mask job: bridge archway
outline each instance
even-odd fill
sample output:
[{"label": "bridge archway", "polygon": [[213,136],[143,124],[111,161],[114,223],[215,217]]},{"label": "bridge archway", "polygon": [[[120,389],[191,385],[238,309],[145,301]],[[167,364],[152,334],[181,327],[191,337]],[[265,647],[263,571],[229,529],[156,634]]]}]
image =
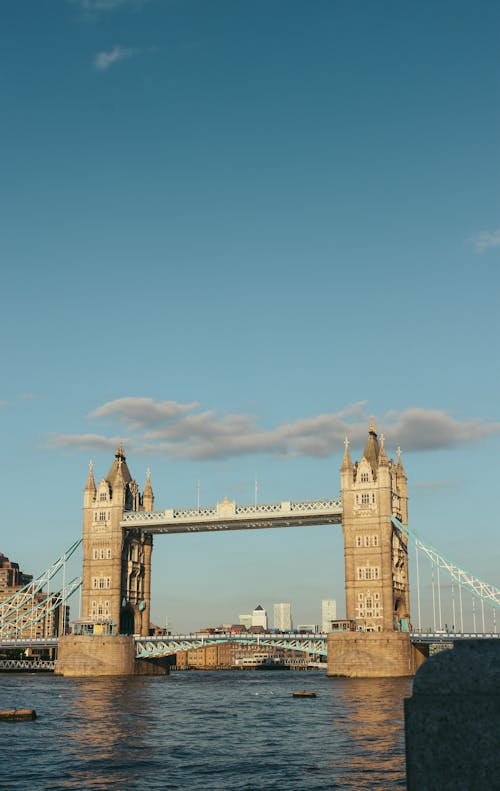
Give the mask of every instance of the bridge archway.
[{"label": "bridge archway", "polygon": [[126,635],[130,635],[134,634],[135,630],[135,616],[133,608],[129,605],[128,605],[121,609],[120,616],[120,626],[119,630],[120,634]]}]

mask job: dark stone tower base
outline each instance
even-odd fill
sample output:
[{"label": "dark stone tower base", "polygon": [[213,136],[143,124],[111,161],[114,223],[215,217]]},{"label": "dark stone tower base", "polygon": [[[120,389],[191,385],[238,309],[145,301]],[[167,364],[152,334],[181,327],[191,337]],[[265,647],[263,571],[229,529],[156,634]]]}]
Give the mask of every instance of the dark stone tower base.
[{"label": "dark stone tower base", "polygon": [[409,634],[400,632],[345,632],[336,634],[330,633],[327,640],[327,675],[357,678],[375,678],[412,676],[425,658],[424,653],[412,646]]},{"label": "dark stone tower base", "polygon": [[155,660],[136,660],[134,638],[130,636],[67,635],[59,639],[55,675],[74,677],[115,676],[126,675],[164,675],[169,673],[169,664],[167,658]]}]

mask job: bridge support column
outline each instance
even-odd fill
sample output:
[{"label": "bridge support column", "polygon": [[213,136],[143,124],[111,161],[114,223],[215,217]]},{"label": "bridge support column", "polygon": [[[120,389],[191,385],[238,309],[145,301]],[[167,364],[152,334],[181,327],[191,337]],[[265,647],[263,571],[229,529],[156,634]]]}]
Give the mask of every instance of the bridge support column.
[{"label": "bridge support column", "polygon": [[94,635],[67,635],[59,639],[55,675],[83,677],[133,675],[163,675],[169,673],[169,665],[167,659],[149,660],[136,660],[134,637],[124,635],[108,636]]},{"label": "bridge support column", "polygon": [[412,676],[426,656],[412,646],[409,633],[399,632],[342,632],[328,634],[327,643],[327,675],[360,678]]}]

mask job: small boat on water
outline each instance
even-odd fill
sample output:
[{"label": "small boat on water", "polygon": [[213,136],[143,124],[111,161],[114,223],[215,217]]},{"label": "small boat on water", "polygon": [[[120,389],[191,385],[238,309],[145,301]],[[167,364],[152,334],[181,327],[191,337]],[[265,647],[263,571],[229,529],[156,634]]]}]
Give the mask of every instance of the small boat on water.
[{"label": "small boat on water", "polygon": [[311,691],[296,691],[292,693],[292,696],[298,698],[316,698],[316,693]]},{"label": "small boat on water", "polygon": [[6,710],[0,711],[0,720],[20,721],[21,720],[32,720],[36,719],[36,711],[33,709],[19,709],[15,710]]}]

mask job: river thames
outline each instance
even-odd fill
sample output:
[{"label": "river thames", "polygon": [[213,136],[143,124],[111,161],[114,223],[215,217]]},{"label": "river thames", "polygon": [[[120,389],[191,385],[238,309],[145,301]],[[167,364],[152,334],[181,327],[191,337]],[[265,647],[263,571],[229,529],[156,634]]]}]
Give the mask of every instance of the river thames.
[{"label": "river thames", "polygon": [[[312,791],[319,789],[349,789],[356,791],[393,791],[405,788],[403,699],[410,696],[412,679],[332,679],[319,672],[253,671],[213,672],[187,671],[161,677],[73,679],[44,675],[0,675],[0,708],[35,708],[39,717],[33,722],[0,722],[2,754],[0,788],[10,791],[76,789],[186,789],[199,791],[270,789]],[[315,699],[294,699],[291,692],[299,690],[316,691]]]}]

